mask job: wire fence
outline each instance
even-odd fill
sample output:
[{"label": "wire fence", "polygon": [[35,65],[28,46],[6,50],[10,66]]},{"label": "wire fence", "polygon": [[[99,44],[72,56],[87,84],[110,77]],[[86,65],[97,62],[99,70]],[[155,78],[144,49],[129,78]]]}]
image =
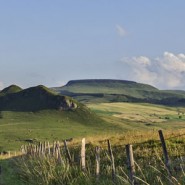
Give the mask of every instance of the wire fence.
[{"label": "wire fence", "polygon": [[[34,157],[41,157],[43,156],[52,157],[56,158],[59,163],[62,164],[64,159],[65,158],[71,165],[74,163],[74,159],[71,154],[70,151],[71,148],[68,148],[68,144],[69,144],[71,140],[63,140],[62,142],[56,141],[55,141],[51,144],[48,142],[40,142],[37,144],[22,145],[21,147],[21,151],[19,152],[10,152],[10,151],[5,154],[1,154],[1,155],[9,157],[17,156],[17,154],[26,155],[30,155]],[[133,146],[147,145],[146,144],[146,143],[150,144],[151,140],[149,139],[149,137],[147,141],[137,142],[130,143],[125,145],[125,150],[127,161],[128,175],[130,184],[134,185],[138,183],[135,177],[136,170],[135,167],[134,153]],[[172,135],[165,138],[161,129],[158,132],[159,136],[159,139],[152,140],[152,141],[156,143],[160,143],[163,155],[164,163],[167,170],[168,171],[169,179],[173,179],[173,173],[170,165],[171,161],[168,153],[166,143],[165,141],[177,138],[182,138],[185,134],[185,133],[176,134],[176,135],[172,134]],[[107,149],[109,157],[110,157],[112,173],[112,181],[115,182],[116,173],[116,169],[113,152],[114,148],[112,148],[111,144],[111,140],[105,140],[106,143],[107,141]],[[86,146],[87,144],[85,138],[82,139],[80,155],[78,161],[81,168],[84,173],[86,168]],[[96,175],[98,179],[100,175],[100,155],[101,147],[97,145],[94,151],[94,152],[96,163]],[[70,147],[77,147],[77,143],[75,145]]]}]

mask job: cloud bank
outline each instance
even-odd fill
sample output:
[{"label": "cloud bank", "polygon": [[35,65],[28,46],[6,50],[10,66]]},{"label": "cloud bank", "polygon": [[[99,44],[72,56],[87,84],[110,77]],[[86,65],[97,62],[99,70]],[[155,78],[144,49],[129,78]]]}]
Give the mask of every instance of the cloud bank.
[{"label": "cloud bank", "polygon": [[4,87],[4,84],[1,80],[0,82],[0,89],[1,91]]},{"label": "cloud bank", "polygon": [[129,77],[132,80],[153,85],[161,89],[185,89],[185,54],[175,54],[168,52],[163,52],[165,53],[161,56],[153,59],[145,56],[134,57],[126,58],[125,57],[120,60],[123,64],[128,66],[130,70]]}]

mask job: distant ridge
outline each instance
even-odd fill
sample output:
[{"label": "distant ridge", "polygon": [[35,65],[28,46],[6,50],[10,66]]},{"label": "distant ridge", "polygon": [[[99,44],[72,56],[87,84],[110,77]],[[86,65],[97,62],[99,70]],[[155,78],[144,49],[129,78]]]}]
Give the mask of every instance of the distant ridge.
[{"label": "distant ridge", "polygon": [[95,86],[100,85],[112,87],[112,86],[114,87],[115,86],[119,87],[120,85],[124,87],[126,86],[124,85],[128,86],[131,85],[133,88],[133,86],[139,88],[145,88],[147,87],[148,91],[150,87],[151,90],[158,90],[158,89],[150,85],[146,84],[138,83],[134,81],[122,80],[106,79],[82,79],[80,80],[72,80],[67,83],[63,88],[66,86],[80,85],[88,85]]},{"label": "distant ridge", "polygon": [[145,98],[145,92],[150,92],[159,91],[158,89],[150,85],[139,83],[132,81],[123,80],[103,79],[87,79],[83,80],[73,80],[69,81],[66,85],[58,88],[53,89],[60,93],[68,95],[75,94],[84,94],[88,95],[97,94],[115,94],[120,95],[131,96],[135,98]]},{"label": "distant ridge", "polygon": [[185,91],[161,90],[157,89],[157,88],[147,84],[138,83],[133,81],[122,80],[106,79],[82,79],[80,80],[72,80],[68,82],[65,86],[53,88],[56,91],[62,94],[70,96],[74,98],[83,103],[87,103],[114,102],[143,102],[159,104],[168,105],[174,106],[179,105],[185,106]]},{"label": "distant ridge", "polygon": [[67,83],[66,86],[73,85],[79,83],[83,84],[84,82],[84,84],[89,83],[93,84],[94,83],[114,83],[118,82],[126,84],[135,84],[137,83],[133,81],[121,80],[106,79],[82,79],[78,80],[72,80]]}]

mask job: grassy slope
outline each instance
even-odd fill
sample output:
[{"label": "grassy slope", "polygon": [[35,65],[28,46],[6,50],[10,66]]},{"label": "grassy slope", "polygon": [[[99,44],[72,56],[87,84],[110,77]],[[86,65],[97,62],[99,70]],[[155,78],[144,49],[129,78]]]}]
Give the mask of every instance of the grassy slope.
[{"label": "grassy slope", "polygon": [[[156,146],[161,156],[161,147],[153,141],[158,139],[158,135],[157,130],[161,128],[171,130],[177,135],[182,134],[177,129],[185,128],[184,124],[185,118],[184,111],[185,113],[185,108],[175,108],[150,104],[132,103],[102,103],[100,104],[88,104],[89,109],[90,108],[110,124],[99,120],[93,113],[87,114],[84,112],[64,112],[49,110],[42,111],[33,113],[34,112],[13,112],[7,111],[3,112],[3,117],[0,121],[0,128],[1,132],[0,137],[0,145],[5,149],[9,149],[13,150],[25,142],[20,141],[22,140],[32,138],[36,138],[40,141],[47,140],[53,141],[54,140],[61,140],[68,137],[81,138],[86,135],[87,141],[96,145],[101,145],[106,149],[106,139],[110,139],[114,147],[113,150],[115,157],[116,163],[120,161],[120,156],[123,157],[124,145],[128,143],[134,143],[143,142],[142,147],[134,145],[134,154],[137,162],[141,165],[146,165],[138,159],[150,157],[154,155],[149,141],[153,142],[152,147]],[[4,171],[1,179],[3,183],[0,184],[4,185],[11,185],[12,181],[16,185],[20,184],[11,165],[12,165],[11,160],[4,160],[0,162],[3,167]],[[176,149],[173,148],[176,141],[168,141],[167,145],[170,152],[170,156],[175,155]],[[171,132],[165,131],[165,138]],[[77,140],[79,147],[81,142]],[[82,114],[86,114],[86,117],[83,117]],[[179,120],[179,113],[182,116]],[[184,145],[184,141],[179,141]],[[179,146],[179,150],[184,148]],[[167,116],[170,119],[166,119]]]},{"label": "grassy slope", "polygon": [[116,80],[77,80],[75,81],[70,81],[64,86],[60,88],[55,88],[55,90],[60,91],[66,91],[76,93],[96,93],[117,94],[123,94],[133,96],[140,98],[142,98],[143,97],[142,92],[145,91],[157,91],[157,89],[156,88],[146,84],[143,84],[130,81]]},{"label": "grassy slope", "polygon": [[0,110],[15,111],[35,111],[47,109],[60,109],[61,107],[66,108],[70,106],[66,103],[69,102],[69,103],[74,102],[75,104],[79,104],[73,100],[69,97],[64,96],[60,95],[57,94],[46,87],[42,86],[35,86],[37,87],[33,87],[16,92],[11,93],[7,93],[11,90],[10,89],[6,90],[5,88],[1,93],[6,92],[3,96],[0,96]]},{"label": "grassy slope", "polygon": [[[106,131],[103,130],[106,128],[108,133],[115,128],[98,117],[92,113],[79,110],[77,111],[64,111],[44,110],[46,111],[34,112],[36,113],[30,112],[12,112],[8,111],[2,112],[3,117],[0,121],[0,144],[1,150],[13,150],[19,148],[23,144],[25,139],[31,139],[29,138],[35,139],[38,141],[49,140],[51,141],[56,140],[60,140],[71,137],[77,137],[81,136],[82,137],[88,135],[95,135]],[[87,116],[83,116],[84,113]]]},{"label": "grassy slope", "polygon": [[[128,131],[132,132],[131,136],[124,142],[126,143],[135,141],[136,142],[141,138],[145,140],[150,139],[150,135],[144,131],[157,130],[161,128],[166,129],[174,129],[185,128],[184,124],[185,118],[184,114],[185,108],[175,108],[148,104],[134,103],[136,104],[126,103],[102,103],[100,104],[88,104],[89,108],[90,108],[105,120],[105,121],[100,120],[97,116],[85,110],[69,111],[46,110],[37,112],[20,112],[2,111],[1,114],[2,118],[0,120],[0,150],[17,150],[24,142],[23,140],[32,138],[38,141],[49,140],[51,141],[56,140],[60,140],[71,137],[80,138],[84,136],[92,136],[92,140],[102,140],[106,138],[103,135],[109,135],[114,142],[117,140],[119,144],[123,144],[123,139],[126,137],[122,133]],[[8,174],[12,173],[7,163],[9,161],[4,161],[3,164],[6,168]],[[5,184],[11,184],[13,180],[14,184],[16,183],[11,177],[9,180],[4,179]],[[137,137],[132,137],[139,131],[141,131]],[[116,133],[120,133],[121,134],[117,138]],[[3,176],[7,178],[7,174]]]},{"label": "grassy slope", "polygon": [[176,105],[180,105],[185,104],[181,99],[185,99],[185,95],[184,91],[165,91],[159,90],[152,86],[145,84],[138,83],[130,81],[116,80],[77,80],[73,81],[69,81],[65,86],[57,88],[52,88],[56,91],[73,97],[81,102],[85,103],[102,102],[145,102],[152,103]]},{"label": "grassy slope", "polygon": [[[126,160],[125,145],[129,143],[133,143],[134,158],[137,163],[142,170],[142,173],[140,173],[140,169],[136,168],[138,178],[143,178],[143,173],[145,177],[143,180],[147,181],[150,184],[158,184],[156,176],[161,177],[163,184],[167,184],[166,179],[167,173],[163,169],[164,165],[160,158],[162,155],[162,149],[159,140],[158,131],[153,131],[144,132],[140,131],[134,132],[127,132],[123,134],[116,135],[112,134],[106,137],[100,135],[92,138],[86,137],[87,145],[87,152],[86,152],[88,168],[88,176],[94,177],[94,146],[102,146],[101,155],[101,177],[106,174],[106,180],[110,182],[99,183],[101,184],[111,184],[111,173],[110,160],[107,154],[107,139],[110,139],[114,156],[117,175],[118,174],[125,178],[124,174],[120,173],[120,168],[127,174]],[[48,171],[48,163],[42,163],[43,156],[39,161],[37,157],[35,163],[33,160],[33,166],[30,166],[30,162],[31,158],[19,159],[19,166],[18,167],[13,164],[11,159],[0,161],[0,163],[3,167],[3,172],[0,179],[0,185],[22,185],[19,181],[16,173],[24,164],[29,163],[27,167],[23,169],[22,174],[27,174],[27,177],[33,176],[28,180],[34,180],[34,182],[37,182],[38,178],[41,179],[38,175],[47,174],[51,177],[53,177],[51,168],[50,166]],[[174,159],[174,156],[176,160],[178,156],[184,156],[184,148],[185,140],[183,136],[171,139],[166,142],[171,161],[177,165]],[[69,148],[72,155],[74,154],[78,155],[80,151],[80,145],[81,143],[80,140],[75,144],[75,150],[72,142],[68,143]],[[185,128],[180,131],[163,131],[165,138],[172,136],[180,135],[185,132]],[[176,178],[181,182],[183,181],[182,177],[185,178],[183,171],[177,171],[182,174],[181,176],[176,173],[172,174],[179,178]],[[59,168],[63,166],[59,165],[55,171],[54,175],[62,179],[62,173],[55,173],[57,171],[59,172]],[[80,176],[72,170],[73,174],[72,178],[76,178],[80,180],[81,176]],[[73,184],[99,184],[97,183],[78,183],[79,181]],[[157,169],[158,173],[154,170],[152,170],[151,165]],[[70,174],[70,166],[67,170]],[[184,161],[180,161],[183,165],[184,165]],[[75,167],[77,173],[79,169]],[[127,184],[123,182],[119,184]],[[39,172],[38,169],[42,169]],[[91,173],[89,169],[92,169]],[[47,179],[51,181],[51,178]],[[23,184],[29,184],[27,182]],[[32,171],[35,173],[30,173]],[[54,167],[52,164],[52,168]]]},{"label": "grassy slope", "polygon": [[169,129],[176,129],[185,128],[184,122],[185,120],[185,108],[177,108],[157,105],[140,103],[102,103],[98,104],[89,104],[88,106],[101,117],[105,119],[107,121],[115,124],[115,123],[119,125],[124,130],[141,130],[162,129],[160,128]]},{"label": "grassy slope", "polygon": [[13,150],[19,148],[23,144],[25,139],[36,139],[37,141],[50,140],[50,141],[63,139],[72,137],[76,138],[86,136],[105,135],[114,134],[130,131],[135,131],[166,129],[176,129],[185,128],[184,124],[185,118],[184,111],[185,113],[185,108],[175,108],[148,104],[114,103],[103,103],[99,104],[89,104],[88,106],[104,120],[102,120],[94,114],[88,111],[86,112],[80,110],[78,111],[66,111],[48,110],[36,112],[19,112],[3,111],[2,114],[3,118],[0,119],[0,150]]},{"label": "grassy slope", "polygon": [[16,85],[12,85],[4,89],[0,92],[0,96],[2,96],[8,94],[19,92],[23,89]]}]

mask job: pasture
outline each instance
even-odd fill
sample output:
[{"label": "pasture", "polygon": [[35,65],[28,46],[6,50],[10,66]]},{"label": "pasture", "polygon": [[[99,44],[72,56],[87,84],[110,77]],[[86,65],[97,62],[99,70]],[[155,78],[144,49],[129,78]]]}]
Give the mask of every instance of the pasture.
[{"label": "pasture", "polygon": [[[146,184],[152,184],[152,182],[163,184],[169,183],[168,173],[164,166],[162,154],[162,149],[159,141],[158,130],[163,129],[165,138],[171,138],[166,141],[169,154],[173,161],[180,160],[180,165],[184,165],[184,152],[185,142],[184,138],[185,130],[185,108],[179,107],[171,107],[140,103],[94,103],[86,105],[94,112],[88,111],[87,114],[80,112],[75,113],[71,111],[64,112],[52,110],[47,110],[36,112],[20,112],[2,111],[0,121],[0,141],[1,151],[11,151],[14,156],[14,150],[18,151],[23,144],[29,145],[26,140],[32,139],[34,145],[44,141],[63,141],[63,139],[72,137],[73,141],[69,143],[69,148],[74,160],[78,160],[78,156],[80,149],[81,138],[86,136],[87,146],[87,173],[80,172],[80,166],[73,166],[71,169],[66,161],[64,168],[53,158],[32,158],[26,157],[21,158],[18,156],[8,159],[1,155],[0,165],[3,170],[1,176],[1,185],[11,185],[13,183],[17,185],[37,182],[35,184],[44,183],[52,184],[56,179],[60,185],[64,174],[68,184],[94,184],[98,183],[94,177],[94,149],[96,145],[102,147],[101,162],[101,167],[102,175],[99,184],[112,184],[111,173],[111,163],[107,151],[107,140],[111,140],[113,154],[115,158],[116,171],[119,184],[129,184],[127,173],[125,153],[125,144],[133,144],[134,156],[137,163],[136,168],[138,177]],[[178,182],[184,183],[183,169],[175,176]],[[48,174],[48,164],[52,164],[52,168]],[[41,175],[47,173],[42,182]],[[41,171],[38,173],[37,169]]]},{"label": "pasture", "polygon": [[184,125],[185,117],[185,108],[181,107],[171,107],[159,105],[143,103],[98,103],[96,104],[87,104],[87,106],[105,120],[120,127],[125,131],[134,130],[140,130],[165,129],[178,129],[185,128],[185,123]]},{"label": "pasture", "polygon": [[104,136],[120,134],[124,134],[125,132],[146,131],[163,129],[172,130],[185,128],[185,123],[184,125],[185,118],[184,111],[185,113],[185,108],[169,107],[149,104],[129,103],[101,103],[97,104],[86,104],[95,114],[91,112],[80,112],[67,111],[47,110],[36,112],[20,112],[2,111],[0,121],[0,151],[19,149],[21,145],[26,143],[26,140],[31,139],[36,142],[47,140],[51,141],[56,140],[61,140],[67,138],[96,137],[99,135]]},{"label": "pasture", "polygon": [[106,127],[108,132],[112,131],[112,126],[99,118],[93,114],[83,113],[87,116],[82,116],[83,112],[64,111],[46,110],[45,111],[35,112],[18,112],[2,111],[2,117],[0,120],[0,151],[14,150],[18,150],[22,144],[26,144],[26,140],[32,139],[34,143],[45,140],[49,140],[51,141],[56,140],[60,140],[73,137],[78,138],[78,137],[90,135],[90,136],[99,134],[103,132],[103,134]]}]

